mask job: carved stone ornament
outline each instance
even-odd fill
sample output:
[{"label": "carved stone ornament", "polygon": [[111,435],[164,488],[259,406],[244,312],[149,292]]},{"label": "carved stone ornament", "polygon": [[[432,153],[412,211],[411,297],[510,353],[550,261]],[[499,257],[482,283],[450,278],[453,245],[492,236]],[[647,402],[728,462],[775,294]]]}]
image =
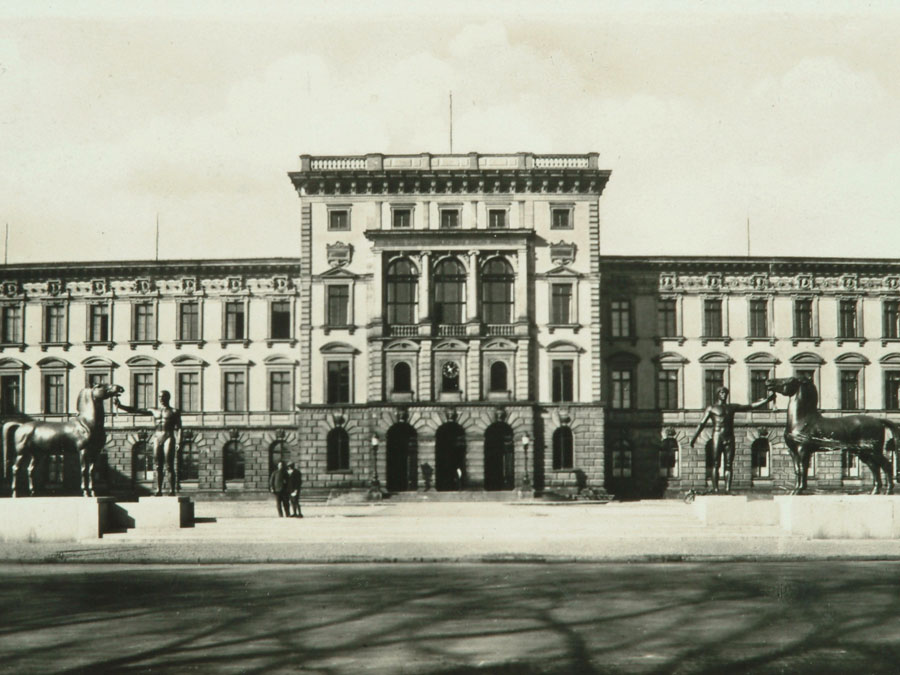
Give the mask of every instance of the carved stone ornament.
[{"label": "carved stone ornament", "polygon": [[278,276],[273,278],[273,289],[277,292],[286,292],[288,289],[288,278],[284,276]]},{"label": "carved stone ornament", "polygon": [[340,242],[326,245],[327,260],[330,267],[343,267],[350,263],[352,256],[352,245]]},{"label": "carved stone ornament", "polygon": [[136,279],[134,283],[135,287],[135,291],[142,294],[146,294],[150,293],[151,289],[151,283],[149,279],[142,278],[140,279]]},{"label": "carved stone ornament", "polygon": [[343,427],[345,420],[344,416],[340,414],[336,414],[333,419],[334,425],[336,428]]},{"label": "carved stone ornament", "polygon": [[559,266],[571,265],[575,259],[577,248],[576,244],[567,242],[550,243],[550,255],[552,263]]},{"label": "carved stone ornament", "polygon": [[93,293],[98,295],[106,293],[107,289],[107,283],[105,279],[95,279],[91,281],[91,289]]},{"label": "carved stone ornament", "polygon": [[397,417],[398,422],[403,423],[408,423],[409,417],[409,412],[407,408],[400,407],[402,408],[398,408],[396,417]]},{"label": "carved stone ornament", "polygon": [[840,284],[841,288],[848,290],[852,290],[857,288],[858,282],[856,275],[844,275],[841,277]]},{"label": "carved stone ornament", "polygon": [[506,422],[508,416],[508,412],[503,406],[495,408],[495,422]]},{"label": "carved stone ornament", "polygon": [[660,289],[670,290],[675,288],[676,282],[676,278],[674,274],[661,274],[659,280],[659,285]]},{"label": "carved stone ornament", "polygon": [[752,276],[751,283],[752,287],[756,290],[764,290],[767,286],[767,279],[765,275],[758,274]]},{"label": "carved stone ornament", "polygon": [[188,278],[182,278],[182,289],[184,293],[188,294],[192,294],[196,291],[197,285],[196,279],[192,277]]},{"label": "carved stone ornament", "polygon": [[718,274],[708,274],[706,277],[706,284],[708,288],[714,289],[718,289],[722,287],[722,276]]},{"label": "carved stone ornament", "polygon": [[894,276],[890,276],[885,278],[884,282],[884,286],[889,289],[894,290],[900,288],[900,277]]},{"label": "carved stone ornament", "polygon": [[62,291],[62,282],[59,280],[49,280],[47,283],[47,293],[52,296],[58,296]]},{"label": "carved stone ornament", "polygon": [[6,296],[14,296],[18,294],[18,282],[14,281],[4,281],[2,285],[3,293]]},{"label": "carved stone ornament", "polygon": [[243,279],[240,277],[229,277],[227,280],[227,288],[229,292],[239,292],[243,287]]},{"label": "carved stone ornament", "polygon": [[798,275],[797,280],[798,288],[806,290],[812,289],[813,285],[812,275],[806,274],[801,274],[803,275]]},{"label": "carved stone ornament", "polygon": [[666,437],[670,438],[674,438],[677,434],[677,432],[675,428],[671,427],[667,427],[665,431],[665,433]]}]

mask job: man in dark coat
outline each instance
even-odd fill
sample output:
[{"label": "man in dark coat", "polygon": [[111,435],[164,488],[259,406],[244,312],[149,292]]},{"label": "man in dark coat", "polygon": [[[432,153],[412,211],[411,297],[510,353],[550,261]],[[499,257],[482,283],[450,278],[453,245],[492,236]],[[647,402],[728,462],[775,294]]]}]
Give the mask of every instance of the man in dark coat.
[{"label": "man in dark coat", "polygon": [[275,494],[278,514],[279,517],[284,517],[285,514],[290,515],[290,504],[289,499],[290,495],[288,475],[283,461],[279,461],[275,469],[270,476],[270,491]]},{"label": "man in dark coat", "polygon": [[302,484],[302,473],[292,461],[288,466],[288,478],[290,494],[290,503],[292,511],[292,515],[296,517],[303,518],[300,508],[300,492]]}]

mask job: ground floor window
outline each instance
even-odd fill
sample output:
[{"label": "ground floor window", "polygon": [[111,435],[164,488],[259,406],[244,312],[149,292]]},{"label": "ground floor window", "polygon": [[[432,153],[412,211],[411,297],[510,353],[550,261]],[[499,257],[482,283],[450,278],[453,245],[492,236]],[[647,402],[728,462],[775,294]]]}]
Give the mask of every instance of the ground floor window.
[{"label": "ground floor window", "polygon": [[327,438],[327,458],[326,467],[328,471],[344,471],[349,470],[349,437],[346,431],[341,428],[335,428],[330,431]]},{"label": "ground floor window", "polygon": [[569,469],[573,468],[573,435],[570,427],[561,427],[554,432],[553,439],[553,470]]}]

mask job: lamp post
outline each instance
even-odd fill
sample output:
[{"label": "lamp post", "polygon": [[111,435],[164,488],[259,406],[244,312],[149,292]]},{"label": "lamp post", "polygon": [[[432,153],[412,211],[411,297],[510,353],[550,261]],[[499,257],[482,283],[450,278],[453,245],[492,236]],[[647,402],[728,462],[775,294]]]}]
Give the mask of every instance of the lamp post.
[{"label": "lamp post", "polygon": [[380,483],[378,475],[378,465],[377,454],[380,441],[377,435],[373,434],[371,439],[372,475],[370,487],[375,488],[380,488]]},{"label": "lamp post", "polygon": [[522,490],[531,490],[531,481],[529,473],[529,468],[528,449],[532,439],[526,431],[521,437],[521,441],[524,458],[524,470],[522,482]]}]

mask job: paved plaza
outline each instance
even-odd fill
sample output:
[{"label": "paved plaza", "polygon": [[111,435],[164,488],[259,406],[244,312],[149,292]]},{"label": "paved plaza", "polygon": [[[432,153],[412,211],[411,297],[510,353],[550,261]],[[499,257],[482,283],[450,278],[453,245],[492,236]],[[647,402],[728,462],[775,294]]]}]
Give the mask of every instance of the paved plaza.
[{"label": "paved plaza", "polygon": [[274,501],[246,502],[199,501],[195,506],[197,522],[192,528],[142,531],[138,529],[74,543],[4,543],[0,550],[0,561],[114,562],[379,562],[402,561],[461,562],[494,561],[650,561],[679,560],[900,559],[900,541],[887,539],[820,540],[787,534],[777,526],[706,526],[698,519],[693,505],[677,500],[599,503],[483,502],[412,502],[342,505],[303,505],[304,519],[277,518]]}]

